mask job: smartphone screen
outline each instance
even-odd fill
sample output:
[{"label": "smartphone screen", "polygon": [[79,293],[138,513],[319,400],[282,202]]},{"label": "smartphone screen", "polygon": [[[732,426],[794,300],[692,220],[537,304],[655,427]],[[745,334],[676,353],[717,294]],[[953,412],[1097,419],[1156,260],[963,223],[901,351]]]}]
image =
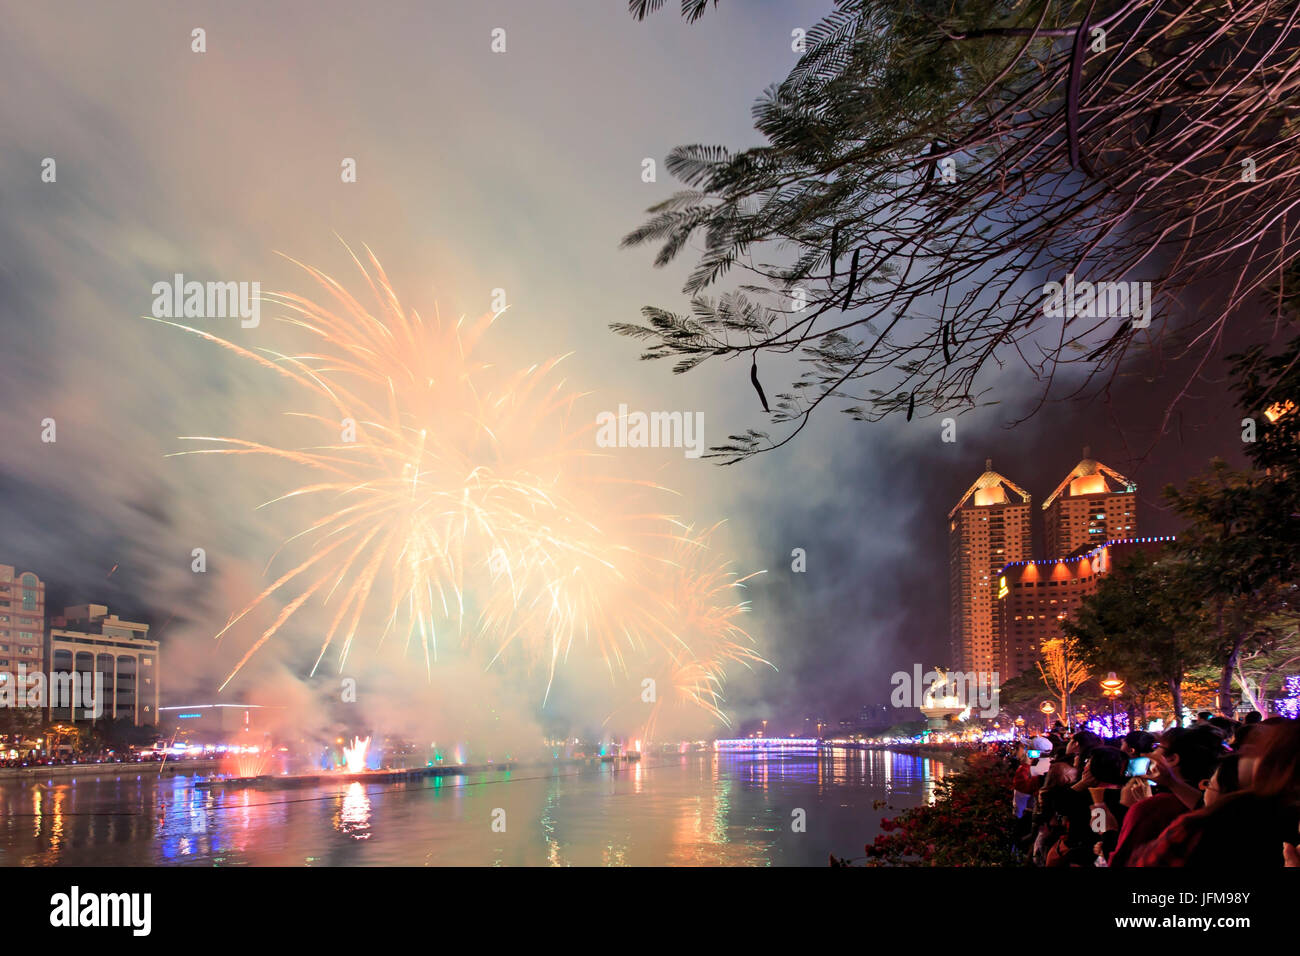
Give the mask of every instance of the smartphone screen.
[{"label": "smartphone screen", "polygon": [[1030,759],[1036,759],[1043,755],[1041,751],[1033,749],[1026,749],[1026,756]]},{"label": "smartphone screen", "polygon": [[1146,774],[1148,770],[1150,761],[1150,757],[1136,757],[1130,759],[1128,763],[1128,776],[1142,776]]}]

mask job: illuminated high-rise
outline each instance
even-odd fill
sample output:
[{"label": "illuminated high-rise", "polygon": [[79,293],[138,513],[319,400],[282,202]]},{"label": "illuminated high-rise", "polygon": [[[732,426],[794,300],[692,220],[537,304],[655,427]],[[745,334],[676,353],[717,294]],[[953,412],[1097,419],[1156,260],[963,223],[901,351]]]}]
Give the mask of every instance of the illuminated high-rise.
[{"label": "illuminated high-rise", "polygon": [[1044,642],[1063,636],[1062,622],[1073,616],[1082,602],[1096,592],[1100,579],[1131,558],[1134,552],[1143,551],[1153,560],[1159,560],[1160,551],[1175,540],[1173,536],[1105,541],[1089,552],[1055,558],[1009,562],[999,573],[997,609],[1001,650],[999,668],[1000,680],[1006,680],[1035,669]]},{"label": "illuminated high-rise", "polygon": [[1137,536],[1136,485],[1114,470],[1090,457],[1089,449],[1085,446],[1083,458],[1044,502],[1046,557],[1055,558],[1073,554],[1081,548],[1090,550],[1108,541],[1130,539]]},{"label": "illuminated high-rise", "polygon": [[950,546],[951,657],[954,668],[965,673],[973,672],[991,674],[997,670],[1000,659],[999,626],[995,591],[999,572],[1008,562],[1029,559],[1031,552],[1031,496],[1022,488],[993,470],[991,461],[986,461],[986,470],[970,487],[949,514]]}]

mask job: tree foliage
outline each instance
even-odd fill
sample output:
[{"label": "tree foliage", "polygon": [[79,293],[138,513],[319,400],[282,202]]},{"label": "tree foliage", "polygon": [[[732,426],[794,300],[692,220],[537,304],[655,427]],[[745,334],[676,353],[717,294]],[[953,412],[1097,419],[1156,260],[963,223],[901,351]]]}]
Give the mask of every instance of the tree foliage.
[{"label": "tree foliage", "polygon": [[[647,343],[643,359],[673,358],[680,374],[711,358],[742,357],[766,411],[759,357],[795,353],[806,370],[775,395],[773,422],[788,424],[783,439],[750,429],[712,451],[729,463],[785,443],[829,400],[858,419],[967,410],[983,399],[989,374],[1015,361],[1039,378],[1047,395],[1062,363],[1081,363],[1086,386],[1106,383],[1128,353],[1167,335],[1209,354],[1233,310],[1254,299],[1300,246],[1294,202],[1300,177],[1300,131],[1292,106],[1300,81],[1300,17],[1293,0],[972,0],[957,5],[944,0],[837,0],[834,12],[808,32],[806,50],[784,81],[766,90],[752,111],[764,144],[738,152],[722,146],[684,145],[671,150],[666,166],[686,188],[654,207],[624,245],[657,244],[656,265],[666,265],[688,248],[701,250],[685,286],[690,312],[647,306],[642,324],[616,323],[614,330]],[[1042,285],[1069,275],[1083,281],[1150,281],[1155,318],[1148,329],[1123,316],[1044,315]],[[1226,281],[1223,297],[1178,314],[1178,300],[1208,274]],[[692,20],[706,11],[703,0],[683,0],[683,14]],[[645,17],[663,0],[632,0],[632,12]],[[707,294],[734,277],[734,287]]]},{"label": "tree foliage", "polygon": [[1293,613],[1274,615],[1261,622],[1260,638],[1244,649],[1237,659],[1234,676],[1243,701],[1253,709],[1265,714],[1271,712],[1273,696],[1282,690],[1282,679],[1300,670],[1300,616]]},{"label": "tree foliage", "polygon": [[[1164,497],[1188,523],[1180,534],[1176,548],[1187,569],[1194,594],[1206,609],[1215,636],[1219,710],[1231,713],[1233,680],[1242,683],[1239,663],[1243,654],[1260,661],[1270,659],[1300,610],[1300,488],[1296,480],[1300,465],[1300,337],[1275,354],[1258,345],[1233,358],[1232,386],[1242,413],[1244,447],[1252,467],[1241,471],[1216,458],[1207,473],[1190,479],[1183,488],[1166,487]],[[1300,287],[1284,285],[1277,290],[1281,299],[1278,315],[1284,321],[1294,321]]]},{"label": "tree foliage", "polygon": [[1071,720],[1070,709],[1070,696],[1089,679],[1090,674],[1087,666],[1080,657],[1078,643],[1074,638],[1068,636],[1044,641],[1041,648],[1041,658],[1037,666],[1042,683],[1059,701],[1061,719],[1069,724]]},{"label": "tree foliage", "polygon": [[1172,696],[1176,715],[1181,719],[1183,679],[1189,670],[1214,656],[1215,644],[1196,595],[1195,585],[1187,567],[1166,550],[1154,559],[1141,550],[1114,565],[1112,572],[1101,579],[1094,593],[1084,598],[1072,617],[1062,622],[1063,633],[1077,641],[1081,652],[1097,671],[1115,671],[1136,688],[1147,688],[1155,684],[1165,684]]}]

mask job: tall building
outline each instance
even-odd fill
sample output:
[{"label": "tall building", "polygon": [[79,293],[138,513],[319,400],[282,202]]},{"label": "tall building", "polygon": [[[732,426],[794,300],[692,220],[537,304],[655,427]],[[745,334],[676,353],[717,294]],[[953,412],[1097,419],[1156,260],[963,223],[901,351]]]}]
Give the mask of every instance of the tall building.
[{"label": "tall building", "polygon": [[1031,514],[1030,495],[1020,487],[993,470],[991,460],[986,462],[986,470],[970,487],[949,514],[951,629],[951,658],[957,671],[991,674],[998,668],[1000,620],[996,614],[994,586],[999,572],[1007,563],[1029,558],[1031,551]]},{"label": "tall building", "polygon": [[[149,625],[121,620],[115,615],[110,615],[106,606],[91,604],[66,608],[62,617],[55,618],[50,629],[49,656],[52,672],[83,675],[98,671],[102,676],[103,700],[97,704],[102,711],[98,719],[130,720],[135,726],[157,725],[159,717],[159,642],[148,638]],[[56,706],[51,699],[50,719],[86,722],[93,719],[90,703],[83,701],[80,707]]]},{"label": "tall building", "polygon": [[37,575],[30,571],[18,571],[12,566],[0,565],[0,681],[17,680],[20,666],[25,667],[26,679],[29,688],[36,679],[35,675],[45,671],[45,585]]},{"label": "tall building", "polygon": [[1010,562],[998,573],[997,599],[1000,637],[999,674],[1004,681],[1032,669],[1039,660],[1042,642],[1061,636],[1061,622],[1074,612],[1085,597],[1095,592],[1097,583],[1117,562],[1121,563],[1137,549],[1153,555],[1175,538],[1167,536],[1103,542],[1088,552],[1064,557]]},{"label": "tall building", "polygon": [[1137,536],[1136,485],[1114,470],[1090,457],[1090,449],[1085,446],[1083,458],[1043,503],[1047,557],[1054,558],[1068,555],[1082,548],[1089,550],[1105,542],[1133,538]]}]

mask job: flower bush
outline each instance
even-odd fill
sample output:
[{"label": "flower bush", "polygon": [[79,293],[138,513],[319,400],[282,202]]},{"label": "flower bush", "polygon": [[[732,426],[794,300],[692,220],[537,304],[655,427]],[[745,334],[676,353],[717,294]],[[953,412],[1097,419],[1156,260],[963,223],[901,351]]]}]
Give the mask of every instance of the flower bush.
[{"label": "flower bush", "polygon": [[[1020,863],[1013,849],[1012,781],[1014,766],[1003,757],[987,754],[973,754],[967,760],[965,770],[938,785],[935,803],[907,809],[899,816],[881,821],[882,832],[866,848],[866,866],[1008,866]],[[844,861],[833,860],[831,865],[844,865]]]}]

